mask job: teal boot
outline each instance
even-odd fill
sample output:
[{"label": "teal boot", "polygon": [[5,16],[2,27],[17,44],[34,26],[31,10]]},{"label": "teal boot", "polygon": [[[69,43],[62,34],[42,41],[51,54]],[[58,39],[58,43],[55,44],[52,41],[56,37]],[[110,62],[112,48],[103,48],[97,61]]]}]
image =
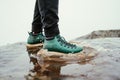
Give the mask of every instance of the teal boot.
[{"label": "teal boot", "polygon": [[29,34],[28,40],[27,38],[27,43],[30,44],[32,44],[43,43],[45,38],[42,33],[40,33],[36,35],[34,35],[31,31]]},{"label": "teal boot", "polygon": [[75,53],[79,52],[83,50],[84,49],[73,44],[71,44],[65,41],[66,40],[59,35],[58,35],[53,38],[55,39],[49,40],[45,40],[43,48],[48,50],[49,51],[53,51],[67,53],[65,54],[70,53]]}]

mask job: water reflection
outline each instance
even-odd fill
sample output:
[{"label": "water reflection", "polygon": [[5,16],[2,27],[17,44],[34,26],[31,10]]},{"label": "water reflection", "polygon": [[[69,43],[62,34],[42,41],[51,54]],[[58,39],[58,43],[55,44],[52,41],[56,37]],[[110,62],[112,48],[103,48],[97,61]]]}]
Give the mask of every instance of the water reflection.
[{"label": "water reflection", "polygon": [[57,63],[54,61],[55,62],[51,61],[44,61],[41,65],[37,60],[37,58],[30,56],[30,60],[33,64],[34,65],[33,69],[31,69],[27,77],[27,80],[61,80],[60,78],[61,74],[60,76],[61,67],[67,65],[63,62]]}]

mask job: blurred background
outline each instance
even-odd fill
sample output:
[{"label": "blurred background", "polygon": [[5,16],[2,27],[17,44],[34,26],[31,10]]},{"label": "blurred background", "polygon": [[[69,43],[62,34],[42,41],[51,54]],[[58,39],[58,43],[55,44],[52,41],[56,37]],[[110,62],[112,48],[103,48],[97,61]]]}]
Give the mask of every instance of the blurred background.
[{"label": "blurred background", "polygon": [[[74,38],[85,35],[95,30],[101,30],[116,29],[120,29],[120,0],[59,0],[59,19],[60,17],[59,25],[60,31],[62,36],[63,36],[68,40],[74,39]],[[4,45],[17,42],[26,42],[26,40],[28,36],[28,31],[31,31],[31,25],[33,17],[34,6],[35,4],[35,0],[0,0],[0,45]]]}]

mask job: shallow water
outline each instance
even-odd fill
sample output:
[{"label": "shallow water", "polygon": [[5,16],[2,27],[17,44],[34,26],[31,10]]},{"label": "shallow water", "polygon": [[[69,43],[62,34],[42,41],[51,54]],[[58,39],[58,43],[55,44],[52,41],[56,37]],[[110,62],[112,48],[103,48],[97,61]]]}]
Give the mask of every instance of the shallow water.
[{"label": "shallow water", "polygon": [[[98,55],[92,60],[88,62],[80,63],[73,62],[72,64],[68,64],[61,62],[62,63],[50,62],[45,62],[40,65],[40,63],[38,66],[38,64],[35,57],[33,57],[33,56],[29,58],[26,48],[24,43],[17,43],[0,47],[0,80],[120,80],[120,58],[120,38],[105,38],[107,39],[103,39],[85,40],[80,42],[82,46],[87,46],[95,48],[98,52]],[[30,64],[30,60],[32,61]]]},{"label": "shallow water", "polygon": [[24,80],[24,74],[25,76],[28,72],[29,70],[29,58],[27,53],[25,49],[25,45],[22,43],[18,43],[14,44],[5,46],[1,46],[0,49],[0,80]]}]

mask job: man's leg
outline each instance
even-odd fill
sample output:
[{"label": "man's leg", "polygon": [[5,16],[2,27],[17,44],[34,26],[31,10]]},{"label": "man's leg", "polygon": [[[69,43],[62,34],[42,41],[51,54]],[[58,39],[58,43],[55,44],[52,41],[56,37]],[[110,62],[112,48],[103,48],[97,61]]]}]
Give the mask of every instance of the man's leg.
[{"label": "man's leg", "polygon": [[66,41],[65,40],[64,38],[59,35],[60,31],[59,33],[58,22],[59,21],[58,14],[58,0],[38,0],[39,8],[39,10],[41,14],[41,18],[43,25],[45,33],[46,39],[43,46],[45,48],[43,49],[48,49],[50,51],[56,51],[66,53],[76,53],[82,51],[82,48],[75,45],[71,44]]},{"label": "man's leg", "polygon": [[32,25],[32,32],[37,33],[43,32],[42,31],[42,26],[41,19],[41,15],[39,11],[38,4],[38,0],[36,0],[34,12],[34,15]]},{"label": "man's leg", "polygon": [[40,12],[42,17],[41,17],[44,29],[45,33],[45,35],[47,38],[52,37],[53,37],[59,34],[58,21],[59,21],[58,14],[58,1],[60,0],[38,0],[39,8],[39,12]]},{"label": "man's leg", "polygon": [[44,37],[42,33],[42,26],[41,19],[41,15],[39,11],[38,4],[39,6],[38,1],[39,0],[36,0],[35,8],[34,11],[34,15],[32,25],[32,32],[29,33],[29,36],[27,42],[29,44],[35,44],[39,43],[44,42]]}]

